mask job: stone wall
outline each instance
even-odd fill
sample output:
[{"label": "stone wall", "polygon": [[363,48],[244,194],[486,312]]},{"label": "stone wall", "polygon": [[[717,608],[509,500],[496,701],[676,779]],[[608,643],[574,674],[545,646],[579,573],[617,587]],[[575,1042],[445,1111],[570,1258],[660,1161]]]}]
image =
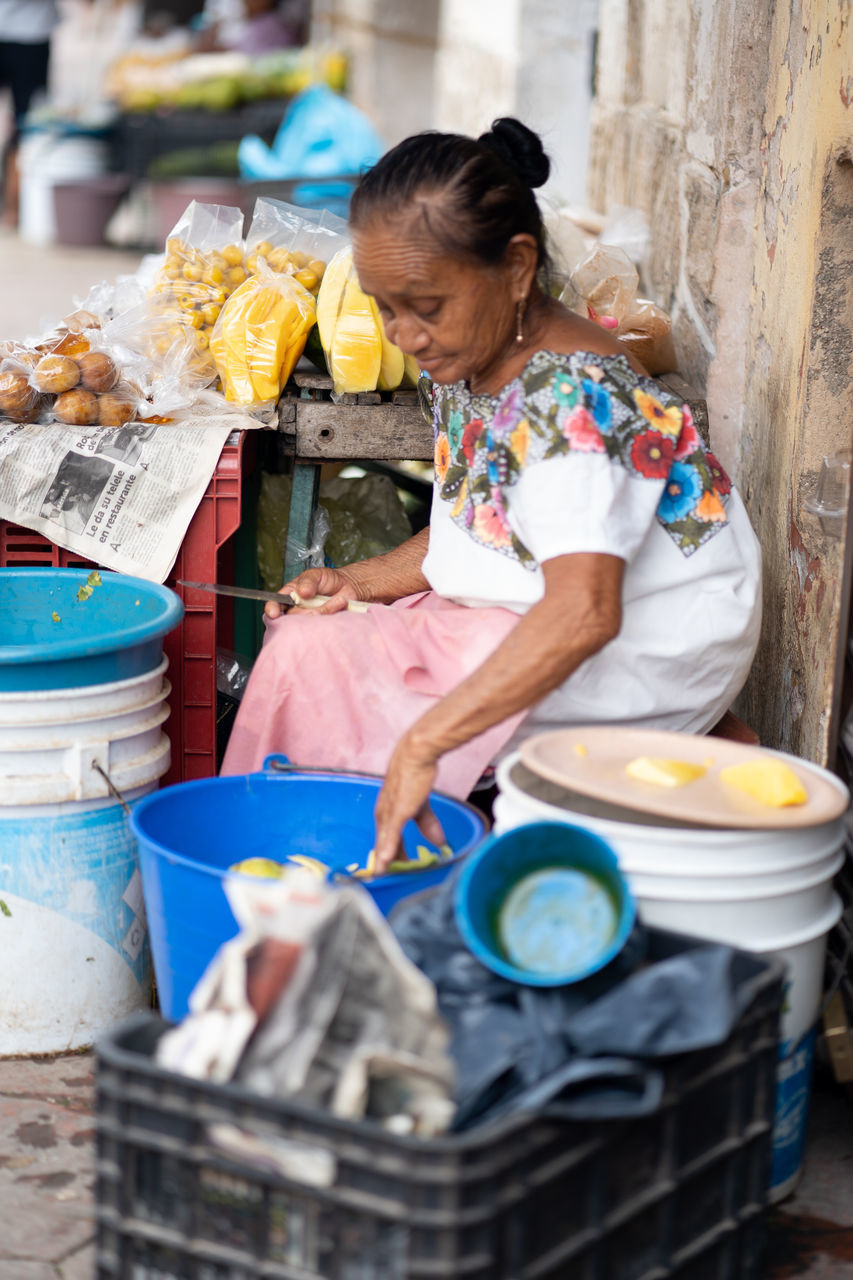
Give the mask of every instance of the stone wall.
[{"label": "stone wall", "polygon": [[604,213],[612,204],[630,204],[646,211],[654,236],[643,279],[648,293],[672,313],[681,373],[708,396],[712,445],[739,484],[764,550],[765,618],[761,647],[740,707],[765,741],[820,761],[831,759],[837,726],[839,658],[846,642],[849,568],[845,569],[844,518],[823,524],[807,512],[824,454],[853,445],[853,261],[851,136],[853,91],[851,0],[807,0],[799,6],[756,5],[746,0],[603,0],[589,170],[590,204]]}]

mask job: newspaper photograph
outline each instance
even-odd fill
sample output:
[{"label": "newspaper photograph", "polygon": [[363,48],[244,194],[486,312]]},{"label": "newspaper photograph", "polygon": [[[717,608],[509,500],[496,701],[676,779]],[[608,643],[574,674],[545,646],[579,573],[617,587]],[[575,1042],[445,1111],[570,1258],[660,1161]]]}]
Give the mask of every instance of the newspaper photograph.
[{"label": "newspaper photograph", "polygon": [[188,527],[215,470],[222,449],[235,424],[233,419],[222,424],[205,417],[196,423],[191,417],[170,425],[134,421],[115,429],[70,427],[64,424],[23,424],[0,421],[0,517],[40,533],[58,545],[105,568],[163,583],[173,566]]}]

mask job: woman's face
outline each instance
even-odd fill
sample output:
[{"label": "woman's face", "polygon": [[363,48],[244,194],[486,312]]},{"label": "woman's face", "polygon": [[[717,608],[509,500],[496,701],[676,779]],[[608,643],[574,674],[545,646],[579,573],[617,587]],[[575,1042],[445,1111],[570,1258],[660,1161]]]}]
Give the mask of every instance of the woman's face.
[{"label": "woman's face", "polygon": [[493,267],[446,255],[417,214],[404,214],[381,222],[378,217],[353,233],[354,263],[361,287],[375,299],[389,340],[415,359],[436,383],[484,380],[498,368],[514,342],[516,306],[511,272],[500,265]]}]

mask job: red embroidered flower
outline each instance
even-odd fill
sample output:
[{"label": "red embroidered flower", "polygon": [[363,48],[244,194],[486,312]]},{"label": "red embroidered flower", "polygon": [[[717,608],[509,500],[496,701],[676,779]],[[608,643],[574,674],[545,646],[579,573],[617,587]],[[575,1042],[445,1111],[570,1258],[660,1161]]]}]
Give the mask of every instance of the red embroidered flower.
[{"label": "red embroidered flower", "polygon": [[727,473],[718,460],[712,453],[706,452],[705,459],[712,477],[713,486],[716,492],[724,495],[730,493],[732,487],[730,478]]},{"label": "red embroidered flower", "polygon": [[462,441],[462,449],[469,464],[473,464],[476,443],[483,431],[483,421],[480,419],[473,419],[465,426]]},{"label": "red embroidered flower", "polygon": [[584,407],[577,407],[566,418],[562,427],[562,432],[573,449],[584,452],[605,452],[605,446],[600,432],[588,410]]},{"label": "red embroidered flower", "polygon": [[657,431],[649,430],[635,437],[631,450],[631,460],[638,472],[644,477],[657,478],[667,478],[673,461],[675,449],[675,441],[671,435],[664,435]]},{"label": "red embroidered flower", "polygon": [[674,459],[680,461],[701,447],[701,440],[695,428],[689,407],[685,404],[682,408],[683,422],[682,429],[678,438]]}]

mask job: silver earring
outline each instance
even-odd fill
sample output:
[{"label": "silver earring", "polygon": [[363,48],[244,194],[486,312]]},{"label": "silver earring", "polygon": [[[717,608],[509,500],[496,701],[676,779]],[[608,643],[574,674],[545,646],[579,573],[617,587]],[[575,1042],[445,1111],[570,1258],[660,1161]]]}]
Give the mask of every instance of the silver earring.
[{"label": "silver earring", "polygon": [[520,346],[524,341],[523,323],[525,311],[526,299],[522,298],[518,300],[516,316],[516,341]]}]

